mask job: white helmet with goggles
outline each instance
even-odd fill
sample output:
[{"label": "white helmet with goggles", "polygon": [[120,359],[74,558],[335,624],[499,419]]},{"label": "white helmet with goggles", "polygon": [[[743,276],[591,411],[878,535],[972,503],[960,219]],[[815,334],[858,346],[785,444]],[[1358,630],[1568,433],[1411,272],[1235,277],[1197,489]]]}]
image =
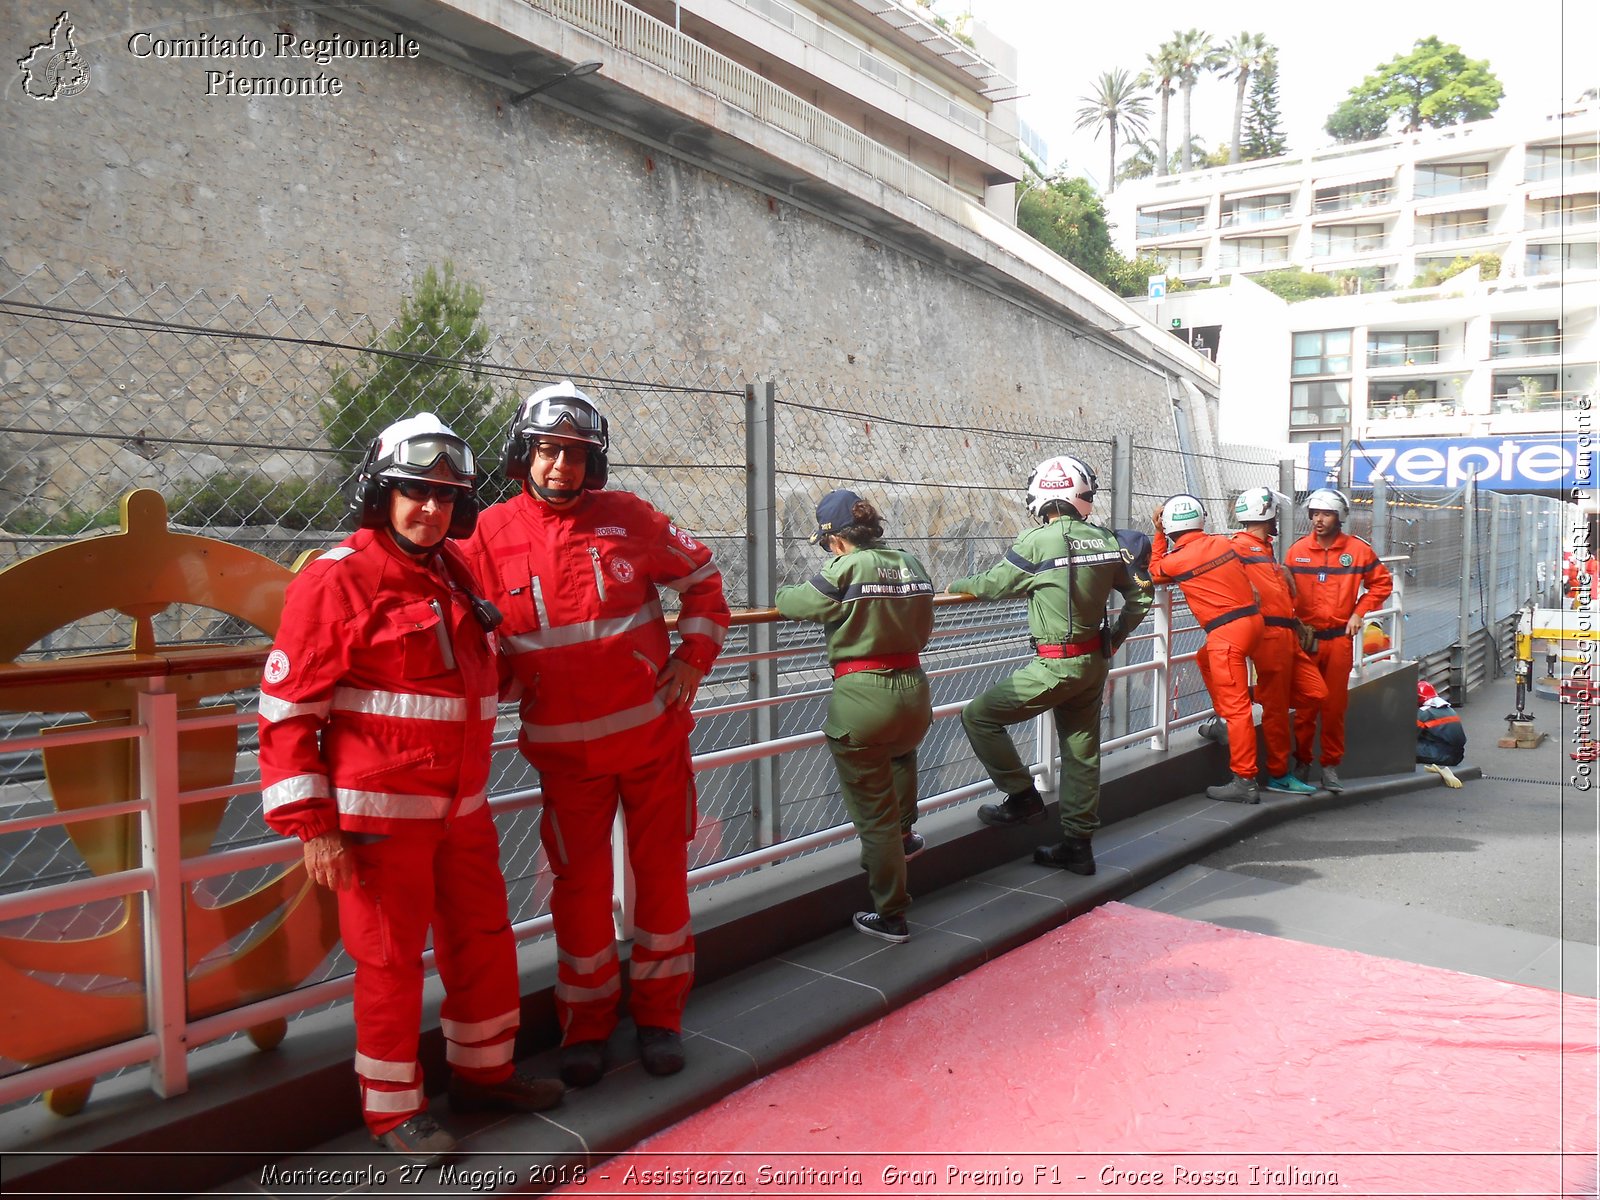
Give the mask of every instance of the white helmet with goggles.
[{"label": "white helmet with goggles", "polygon": [[460,539],[469,536],[475,526],[477,511],[475,484],[477,476],[475,457],[469,445],[432,413],[423,413],[394,422],[382,430],[371,444],[356,479],[361,528],[383,528],[389,525],[389,503],[386,493],[397,481],[428,478],[442,463],[454,480],[433,480],[461,488],[462,495],[454,504],[447,536]]},{"label": "white helmet with goggles", "polygon": [[510,424],[504,453],[503,468],[508,478],[528,481],[534,447],[541,438],[555,438],[589,445],[583,490],[598,490],[605,486],[608,475],[607,453],[609,446],[608,423],[593,400],[567,379],[536,391],[523,400]]},{"label": "white helmet with goggles", "polygon": [[1047,516],[1048,505],[1060,502],[1081,518],[1088,519],[1098,487],[1094,472],[1080,460],[1071,456],[1056,456],[1040,462],[1031,474],[1026,487],[1027,507],[1034,516],[1042,520]]}]

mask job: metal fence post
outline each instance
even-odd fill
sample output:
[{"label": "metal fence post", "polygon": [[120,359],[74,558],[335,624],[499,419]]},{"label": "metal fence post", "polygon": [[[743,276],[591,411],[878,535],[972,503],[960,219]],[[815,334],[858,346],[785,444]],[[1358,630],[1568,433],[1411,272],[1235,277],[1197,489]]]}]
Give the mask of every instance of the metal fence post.
[{"label": "metal fence post", "polygon": [[1386,479],[1376,473],[1372,479],[1372,535],[1371,544],[1376,554],[1380,557],[1389,553],[1388,524],[1389,520],[1388,487]]},{"label": "metal fence post", "polygon": [[1453,704],[1460,705],[1466,703],[1471,639],[1471,593],[1473,570],[1473,548],[1476,530],[1476,467],[1469,467],[1462,493],[1462,510],[1463,514],[1461,535],[1462,565],[1458,602],[1457,640],[1452,648],[1451,685],[1454,694],[1451,698]]},{"label": "metal fence post", "polygon": [[[1133,486],[1133,440],[1130,434],[1116,434],[1112,443],[1112,482],[1111,515],[1113,528],[1131,528],[1133,524],[1132,508]],[[1120,737],[1130,732],[1131,679],[1114,680],[1111,686],[1111,732],[1113,737]]]},{"label": "metal fence post", "polygon": [[1491,491],[1489,518],[1489,553],[1487,573],[1487,609],[1485,619],[1489,652],[1486,679],[1499,678],[1502,673],[1500,667],[1500,646],[1495,637],[1500,617],[1504,615],[1501,610],[1501,550],[1502,496]]},{"label": "metal fence post", "polygon": [[187,1091],[187,1012],[184,885],[182,878],[179,789],[178,698],[174,693],[143,693],[139,696],[138,718],[145,731],[138,742],[140,791],[145,806],[140,821],[142,862],[154,878],[143,904],[146,997],[149,1028],[158,1046],[151,1067],[151,1089],[164,1098]]},{"label": "metal fence post", "polygon": [[[751,608],[768,608],[773,605],[777,578],[777,518],[775,465],[775,384],[768,381],[746,387],[747,605]],[[751,763],[752,810],[755,846],[775,845],[782,837],[779,758],[770,755]],[[773,698],[778,695],[778,663],[770,656],[751,663],[748,668],[748,697],[752,700]],[[753,742],[767,742],[776,736],[775,708],[768,705],[751,710],[750,735]],[[760,623],[749,626],[748,646],[754,654],[776,650],[778,626],[772,623]]]},{"label": "metal fence post", "polygon": [[1296,462],[1292,457],[1279,460],[1279,471],[1278,490],[1289,499],[1290,503],[1287,510],[1279,514],[1279,533],[1277,543],[1278,555],[1281,561],[1284,551],[1297,539],[1296,472]]}]

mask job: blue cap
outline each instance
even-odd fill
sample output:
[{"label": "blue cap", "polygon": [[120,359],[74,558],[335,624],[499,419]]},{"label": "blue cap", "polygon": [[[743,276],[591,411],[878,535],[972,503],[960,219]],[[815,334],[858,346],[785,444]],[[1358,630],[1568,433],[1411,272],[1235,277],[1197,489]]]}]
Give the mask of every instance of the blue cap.
[{"label": "blue cap", "polygon": [[826,538],[854,524],[853,509],[862,500],[855,492],[845,489],[838,489],[828,492],[817,505],[816,512],[818,527],[809,540],[813,544],[818,544]]}]

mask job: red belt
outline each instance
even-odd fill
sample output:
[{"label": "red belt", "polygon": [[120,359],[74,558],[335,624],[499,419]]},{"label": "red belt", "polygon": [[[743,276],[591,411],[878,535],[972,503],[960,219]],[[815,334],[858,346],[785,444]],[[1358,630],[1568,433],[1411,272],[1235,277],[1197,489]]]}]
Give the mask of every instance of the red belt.
[{"label": "red belt", "polygon": [[835,680],[865,670],[896,670],[915,669],[920,667],[920,657],[917,652],[842,660],[833,664],[833,672]]},{"label": "red belt", "polygon": [[1074,643],[1054,644],[1036,644],[1036,652],[1039,657],[1046,659],[1066,659],[1100,651],[1102,647],[1101,639],[1098,635],[1091,639]]}]

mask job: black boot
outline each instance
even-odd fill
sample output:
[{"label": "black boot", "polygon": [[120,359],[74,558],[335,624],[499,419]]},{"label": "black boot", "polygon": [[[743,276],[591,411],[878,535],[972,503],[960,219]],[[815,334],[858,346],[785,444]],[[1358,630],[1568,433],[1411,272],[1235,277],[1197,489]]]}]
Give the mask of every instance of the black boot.
[{"label": "black boot", "polygon": [[1062,843],[1035,848],[1034,860],[1037,864],[1063,868],[1074,873],[1087,876],[1095,874],[1096,868],[1089,838],[1067,838]]},{"label": "black boot", "polygon": [[1025,792],[1010,796],[1000,804],[981,805],[978,810],[978,817],[983,823],[994,826],[1012,826],[1042,820],[1045,814],[1045,803],[1036,789],[1031,787]]}]

